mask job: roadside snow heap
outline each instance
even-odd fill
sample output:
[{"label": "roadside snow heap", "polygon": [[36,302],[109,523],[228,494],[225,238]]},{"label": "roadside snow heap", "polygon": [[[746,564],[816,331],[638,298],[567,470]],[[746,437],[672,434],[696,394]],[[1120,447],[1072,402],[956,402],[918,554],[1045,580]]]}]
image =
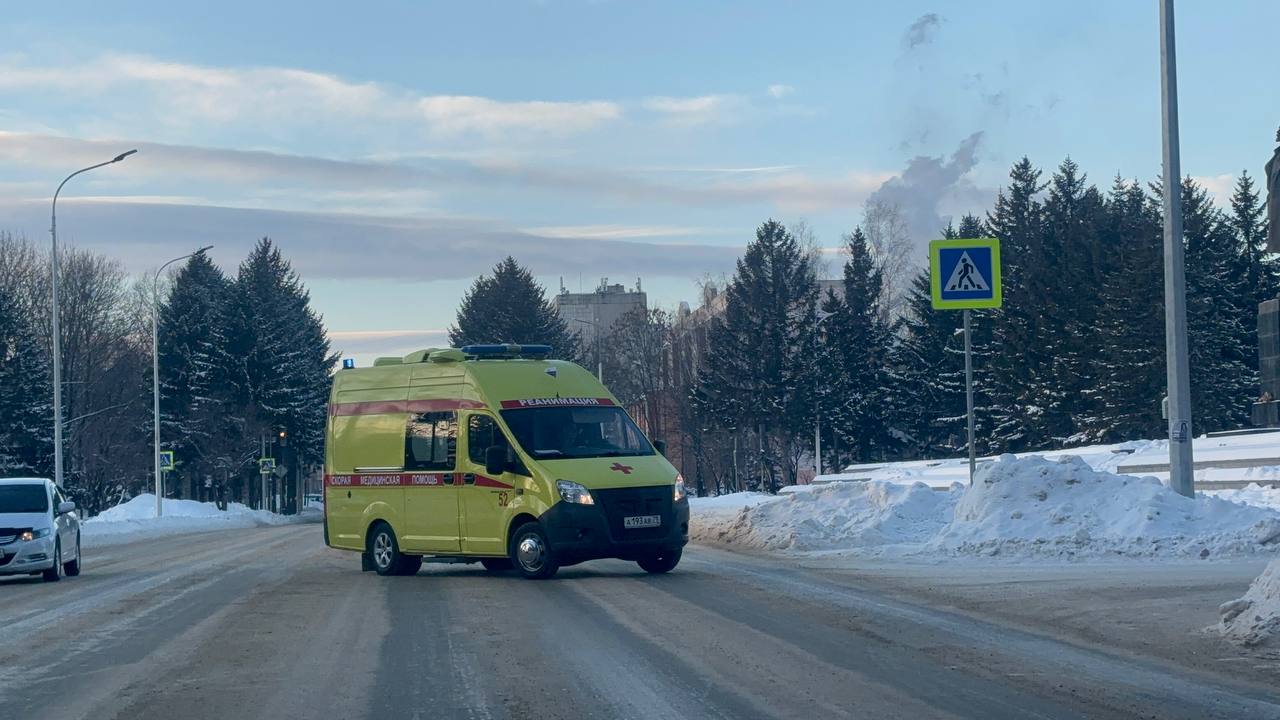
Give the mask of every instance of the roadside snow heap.
[{"label": "roadside snow heap", "polygon": [[735,506],[730,496],[695,502],[691,531],[695,540],[768,551],[838,553],[872,556],[998,556],[1014,558],[1207,557],[1273,552],[1280,549],[1280,512],[1206,496],[1189,499],[1175,493],[1156,479],[1122,476],[1095,470],[1078,457],[1043,458],[1006,456],[979,468],[973,487],[954,485],[950,491],[936,491],[922,484],[906,485],[878,481],[846,482],[797,488],[777,497],[751,495]]},{"label": "roadside snow heap", "polygon": [[1280,557],[1271,561],[1262,574],[1254,581],[1249,590],[1242,598],[1223,604],[1219,609],[1221,616],[1220,631],[1229,639],[1247,647],[1267,646],[1280,640]]},{"label": "roadside snow heap", "polygon": [[239,529],[289,523],[291,519],[265,511],[251,509],[242,504],[230,503],[227,511],[219,510],[214,504],[188,500],[164,499],[162,518],[156,518],[155,494],[142,494],[84,521],[82,525],[82,538],[86,546],[126,542],[153,536],[230,529]]}]

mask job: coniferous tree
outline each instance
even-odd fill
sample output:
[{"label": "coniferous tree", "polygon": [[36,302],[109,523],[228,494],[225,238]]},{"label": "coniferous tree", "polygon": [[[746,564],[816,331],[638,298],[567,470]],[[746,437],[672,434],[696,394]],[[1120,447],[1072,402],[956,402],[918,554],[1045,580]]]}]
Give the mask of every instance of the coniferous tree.
[{"label": "coniferous tree", "polygon": [[263,238],[241,265],[235,282],[236,314],[232,336],[234,355],[240,359],[237,384],[251,411],[251,421],[272,433],[285,432],[290,453],[302,464],[315,463],[322,458],[325,417],[332,372],[338,357],[331,352],[320,317],[310,307],[308,293],[287,261],[269,239]]},{"label": "coniferous tree", "polygon": [[1247,171],[1242,171],[1232,195],[1229,222],[1236,234],[1242,266],[1240,272],[1248,289],[1251,302],[1255,307],[1250,308],[1246,323],[1251,326],[1255,325],[1256,304],[1276,297],[1280,290],[1280,257],[1270,254],[1266,247],[1266,227],[1265,208]]},{"label": "coniferous tree", "polygon": [[1084,392],[1086,409],[1081,415],[1080,433],[1083,441],[1103,443],[1158,436],[1164,431],[1159,406],[1166,386],[1164,339],[1163,278],[1159,269],[1162,265],[1162,233],[1159,205],[1137,181],[1127,183],[1117,176],[1107,202],[1100,306],[1095,328],[1092,375],[1095,384]]},{"label": "coniferous tree", "polygon": [[230,283],[203,251],[191,257],[176,275],[166,304],[160,308],[159,325],[163,436],[180,461],[173,476],[187,483],[187,494],[194,496],[201,480],[208,478],[221,482],[225,474],[238,469],[237,445],[244,442],[244,427],[236,407],[237,364],[231,353],[230,340],[234,307]]},{"label": "coniferous tree", "polygon": [[821,379],[823,415],[828,416],[842,447],[851,451],[855,462],[885,459],[903,435],[900,428],[896,438],[892,432],[893,412],[889,401],[891,373],[888,354],[893,333],[881,312],[886,288],[882,271],[873,258],[865,235],[859,227],[845,237],[848,257],[843,269],[844,299],[839,301],[833,294],[827,298],[825,309],[835,312],[827,320],[823,338],[830,364],[827,369],[828,375]]},{"label": "coniferous tree", "polygon": [[1041,431],[1056,443],[1078,444],[1083,438],[1076,434],[1082,417],[1090,414],[1084,394],[1095,386],[1096,379],[1093,375],[1096,338],[1095,328],[1099,318],[1103,244],[1101,234],[1105,222],[1104,199],[1095,187],[1087,185],[1087,177],[1069,157],[1061,164],[1049,183],[1044,209],[1045,217],[1041,259],[1049,264],[1036,269],[1041,277],[1042,296],[1040,300],[1042,347],[1051,358],[1051,373],[1041,381],[1039,391],[1044,411],[1040,418]]},{"label": "coniferous tree", "polygon": [[1061,270],[1045,266],[1052,261],[1044,255],[1042,244],[1044,217],[1043,206],[1036,198],[1044,186],[1040,180],[1041,172],[1025,157],[1012,168],[1010,185],[998,195],[995,209],[988,215],[988,226],[1001,243],[1003,306],[991,313],[993,327],[990,393],[992,424],[989,436],[992,449],[998,452],[1012,452],[1049,446],[1051,438],[1044,425],[1045,406],[1053,400],[1045,396],[1052,383],[1053,361],[1043,346],[1045,331],[1040,310],[1047,272]]},{"label": "coniferous tree", "polygon": [[519,265],[513,257],[509,256],[494,267],[492,276],[481,276],[475,281],[462,300],[455,324],[449,331],[450,342],[455,348],[470,344],[505,343],[551,345],[553,356],[576,361],[580,354],[577,329],[569,328],[546,297],[544,288],[537,283],[529,270]]},{"label": "coniferous tree", "polygon": [[963,341],[960,332],[961,312],[933,309],[930,271],[924,270],[915,275],[908,293],[906,311],[902,320],[901,336],[894,348],[895,364],[903,380],[895,387],[893,404],[908,413],[904,428],[924,457],[955,454],[962,446],[955,441],[964,436],[966,406],[963,364]]},{"label": "coniferous tree", "polygon": [[1235,428],[1247,421],[1248,409],[1257,383],[1256,356],[1256,338],[1244,321],[1257,306],[1252,303],[1246,278],[1240,275],[1242,249],[1228,220],[1212,203],[1206,191],[1187,177],[1181,184],[1184,234],[1186,246],[1187,323],[1190,349],[1192,406],[1197,432]]},{"label": "coniferous tree", "polygon": [[51,475],[52,463],[52,416],[50,364],[39,340],[39,335],[32,323],[35,316],[16,294],[9,294],[6,300],[0,303],[0,389],[0,463],[0,476]]},{"label": "coniferous tree", "polygon": [[782,224],[770,219],[758,228],[755,240],[749,244],[726,291],[726,309],[723,317],[713,320],[709,332],[709,360],[700,369],[694,398],[701,417],[714,426],[736,428],[759,433],[770,459],[765,464],[771,490],[776,488],[780,456],[793,450],[799,433],[812,430],[814,391],[814,329],[817,288],[810,259]]}]

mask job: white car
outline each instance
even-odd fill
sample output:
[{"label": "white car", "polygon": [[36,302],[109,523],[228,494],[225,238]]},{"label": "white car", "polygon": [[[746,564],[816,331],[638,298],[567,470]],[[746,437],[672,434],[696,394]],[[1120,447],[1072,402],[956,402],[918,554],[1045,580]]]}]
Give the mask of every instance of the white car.
[{"label": "white car", "polygon": [[0,575],[26,574],[43,576],[46,581],[57,581],[65,574],[69,576],[80,575],[81,568],[80,524],[74,503],[67,501],[61,490],[51,480],[36,478],[0,479]]}]

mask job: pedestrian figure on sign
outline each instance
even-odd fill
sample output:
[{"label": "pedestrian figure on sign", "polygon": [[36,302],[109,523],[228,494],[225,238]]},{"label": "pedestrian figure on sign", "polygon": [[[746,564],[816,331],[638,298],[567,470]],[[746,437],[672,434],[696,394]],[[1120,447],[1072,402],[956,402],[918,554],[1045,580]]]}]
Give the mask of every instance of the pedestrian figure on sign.
[{"label": "pedestrian figure on sign", "polygon": [[956,282],[950,290],[956,290],[977,289],[977,286],[971,278],[973,267],[966,255],[961,258],[961,270]]}]

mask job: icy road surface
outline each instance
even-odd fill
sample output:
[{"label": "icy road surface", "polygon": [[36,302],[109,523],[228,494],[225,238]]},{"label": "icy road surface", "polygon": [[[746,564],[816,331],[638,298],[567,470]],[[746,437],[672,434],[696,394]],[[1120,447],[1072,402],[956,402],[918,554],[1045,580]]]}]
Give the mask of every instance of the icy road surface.
[{"label": "icy road surface", "polygon": [[1049,567],[910,566],[879,564],[832,568],[692,546],[671,576],[647,577],[631,563],[599,562],[566,568],[551,582],[487,575],[477,566],[426,566],[416,577],[386,578],[359,572],[357,556],[323,548],[318,524],[206,533],[86,551],[85,575],[53,584],[14,579],[0,581],[0,708],[4,717],[111,720],[247,718],[1034,718],[1280,718],[1280,667],[1272,660],[1243,653],[1204,628],[1216,622],[1216,604],[1238,596],[1264,564],[1259,558],[1217,563]]}]

